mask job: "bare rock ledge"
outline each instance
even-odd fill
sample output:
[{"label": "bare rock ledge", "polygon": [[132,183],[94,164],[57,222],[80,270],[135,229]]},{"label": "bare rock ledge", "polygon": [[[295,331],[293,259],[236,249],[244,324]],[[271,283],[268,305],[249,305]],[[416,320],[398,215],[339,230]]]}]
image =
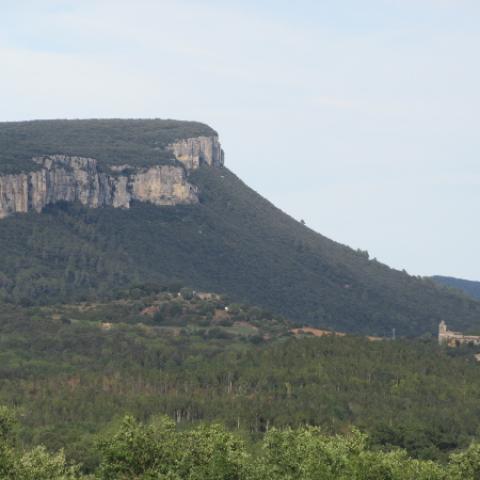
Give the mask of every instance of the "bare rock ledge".
[{"label": "bare rock ledge", "polygon": [[172,144],[167,147],[184,166],[162,165],[133,170],[129,165],[111,167],[111,173],[100,172],[96,159],[57,154],[33,158],[33,161],[42,166],[40,170],[13,175],[0,176],[0,219],[15,213],[25,213],[32,210],[40,213],[45,206],[61,202],[78,202],[91,208],[110,206],[117,208],[129,208],[132,201],[149,202],[156,205],[194,204],[198,202],[198,188],[188,182],[188,173],[203,164],[213,167],[223,166],[224,156],[217,136],[184,139]]}]

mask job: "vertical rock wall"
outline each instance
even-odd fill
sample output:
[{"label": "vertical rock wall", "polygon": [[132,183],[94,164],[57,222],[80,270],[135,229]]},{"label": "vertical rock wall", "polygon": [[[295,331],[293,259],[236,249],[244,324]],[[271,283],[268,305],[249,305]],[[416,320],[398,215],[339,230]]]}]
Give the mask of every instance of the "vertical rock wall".
[{"label": "vertical rock wall", "polygon": [[131,172],[132,166],[111,167],[111,173],[101,172],[95,159],[72,156],[58,155],[43,156],[33,160],[41,166],[39,170],[21,174],[0,176],[0,219],[15,213],[25,213],[31,210],[41,212],[45,206],[59,202],[77,202],[92,208],[111,206],[118,208],[129,208],[132,201],[148,202],[159,205],[194,204],[198,202],[198,188],[188,182],[188,172],[204,164],[214,167],[223,166],[223,152],[217,137],[198,137],[179,141],[167,147],[184,166],[162,165],[138,169],[132,173],[124,174],[125,169]]},{"label": "vertical rock wall", "polygon": [[222,166],[224,163],[224,153],[219,142],[218,137],[207,137],[202,136],[181,140],[166,147],[173,152],[177,160],[183,163],[190,170],[198,168],[203,163],[212,167]]}]

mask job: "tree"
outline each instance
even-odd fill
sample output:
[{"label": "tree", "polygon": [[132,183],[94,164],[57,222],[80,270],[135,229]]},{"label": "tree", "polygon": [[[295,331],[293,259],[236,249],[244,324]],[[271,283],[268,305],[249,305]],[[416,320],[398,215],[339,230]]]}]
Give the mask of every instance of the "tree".
[{"label": "tree", "polygon": [[13,478],[24,480],[73,480],[79,478],[79,466],[68,466],[65,457],[63,450],[55,454],[50,454],[44,446],[39,446],[26,453],[16,462],[15,469],[15,474]]},{"label": "tree", "polygon": [[194,296],[194,293],[192,289],[187,287],[183,287],[182,289],[181,287],[180,293],[183,299],[187,300],[191,300]]},{"label": "tree", "polygon": [[79,470],[79,466],[68,466],[63,451],[51,455],[42,445],[37,447],[20,455],[14,448],[13,427],[15,423],[15,419],[13,413],[5,407],[0,407],[0,478],[3,480],[73,480],[79,478],[78,474]]},{"label": "tree", "polygon": [[[165,417],[160,418],[154,425],[143,425],[130,416],[126,416],[123,421],[119,430],[113,437],[100,443],[100,449],[103,458],[99,470],[99,478],[103,480],[127,480],[135,478],[162,478],[157,475],[170,475],[178,453],[174,428],[174,422]],[[176,477],[163,477],[167,479]]]},{"label": "tree", "polygon": [[179,459],[177,473],[181,479],[186,478],[193,480],[240,480],[248,478],[248,469],[250,458],[246,451],[245,445],[239,438],[228,432],[221,425],[206,425],[198,427],[191,431],[181,434],[180,442],[182,449],[182,453]]},{"label": "tree", "polygon": [[449,480],[476,480],[480,478],[480,443],[473,443],[468,449],[463,452],[451,455],[449,470]]},{"label": "tree", "polygon": [[13,472],[15,461],[13,449],[13,441],[11,436],[14,423],[14,417],[11,411],[4,407],[0,406],[0,478],[9,478]]}]

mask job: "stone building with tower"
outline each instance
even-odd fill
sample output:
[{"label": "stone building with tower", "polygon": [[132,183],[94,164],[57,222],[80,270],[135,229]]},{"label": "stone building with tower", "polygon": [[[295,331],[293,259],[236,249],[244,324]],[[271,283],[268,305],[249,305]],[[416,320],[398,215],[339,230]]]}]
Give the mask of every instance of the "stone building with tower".
[{"label": "stone building with tower", "polygon": [[452,347],[456,347],[460,345],[468,344],[475,345],[480,345],[480,336],[466,335],[462,333],[448,330],[446,323],[442,320],[439,325],[438,339],[439,345],[446,345]]}]

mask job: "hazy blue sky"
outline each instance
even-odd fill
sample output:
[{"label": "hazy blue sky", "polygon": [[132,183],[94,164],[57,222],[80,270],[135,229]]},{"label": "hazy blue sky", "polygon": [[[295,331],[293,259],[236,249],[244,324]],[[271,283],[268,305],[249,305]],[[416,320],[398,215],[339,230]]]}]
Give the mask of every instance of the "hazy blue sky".
[{"label": "hazy blue sky", "polygon": [[303,218],[314,229],[351,247],[365,249],[381,261],[414,274],[447,274],[480,280],[479,242],[480,170],[480,2],[476,0],[315,0],[171,1],[155,0],[0,1],[0,120],[14,120],[38,118],[153,117],[202,120],[218,130],[225,148],[227,165],[252,187],[297,219]]}]

